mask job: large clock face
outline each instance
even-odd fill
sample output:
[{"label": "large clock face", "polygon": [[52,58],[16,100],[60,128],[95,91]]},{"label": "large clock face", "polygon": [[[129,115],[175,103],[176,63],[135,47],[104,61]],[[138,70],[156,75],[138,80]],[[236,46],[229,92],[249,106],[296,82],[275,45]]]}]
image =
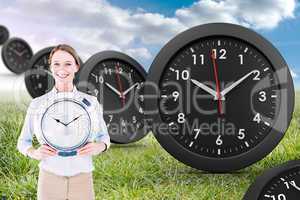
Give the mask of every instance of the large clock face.
[{"label": "large clock face", "polygon": [[[67,99],[61,99],[63,100],[58,100],[48,107],[44,114],[42,118],[41,124],[41,128],[45,141],[51,146],[59,150],[72,150],[79,147],[86,142],[89,136],[90,132],[91,123],[89,114],[85,109],[80,103],[73,100]],[[53,131],[53,127],[55,127],[55,131]]]},{"label": "large clock face", "polygon": [[8,29],[4,26],[0,25],[0,45],[4,44],[9,38],[9,33]]},{"label": "large clock face", "polygon": [[18,38],[10,38],[4,45],[2,49],[2,58],[4,63],[9,70],[17,74],[19,74],[25,72],[29,67],[29,62],[32,57],[33,53],[28,43],[22,39]]},{"label": "large clock face", "polygon": [[[254,47],[245,41],[223,36],[216,36],[214,37],[202,38],[189,44],[180,50],[170,61],[161,76],[159,86],[161,93],[158,103],[162,120],[166,123],[178,133],[172,135],[174,139],[184,147],[195,153],[211,157],[228,157],[238,155],[249,150],[254,147],[269,133],[272,126],[277,115],[280,102],[280,96],[278,79],[272,66],[264,55]],[[206,87],[213,91],[211,93],[205,90]],[[218,88],[220,92],[220,97],[219,99],[217,93]]]},{"label": "large clock face", "polygon": [[145,79],[145,73],[141,66],[135,61],[122,53],[111,51],[106,51],[95,55],[86,62],[85,67],[82,73],[84,77],[80,76],[80,81],[88,80],[89,86],[86,91],[86,92],[97,97],[99,101],[103,106],[104,113],[103,114],[110,136],[112,142],[125,144],[136,141],[144,137],[146,133],[144,125],[144,108],[143,86]]},{"label": "large clock face", "polygon": [[[266,41],[254,32],[236,25],[226,24],[209,24],[190,29],[171,40],[160,52],[151,66],[148,81],[157,84],[158,90],[155,94],[158,98],[151,100],[147,100],[150,110],[158,107],[157,115],[151,116],[157,124],[164,124],[167,128],[154,128],[155,136],[163,147],[177,159],[193,167],[210,171],[229,171],[242,168],[260,159],[272,150],[278,143],[282,137],[290,121],[294,102],[294,96],[293,85],[290,74],[284,61],[275,49]],[[286,123],[280,126],[279,118]],[[153,94],[150,89],[146,93]]]},{"label": "large clock face", "polygon": [[290,162],[275,168],[268,170],[253,183],[245,195],[244,200],[295,200],[299,199],[300,191],[300,161],[290,161]]}]

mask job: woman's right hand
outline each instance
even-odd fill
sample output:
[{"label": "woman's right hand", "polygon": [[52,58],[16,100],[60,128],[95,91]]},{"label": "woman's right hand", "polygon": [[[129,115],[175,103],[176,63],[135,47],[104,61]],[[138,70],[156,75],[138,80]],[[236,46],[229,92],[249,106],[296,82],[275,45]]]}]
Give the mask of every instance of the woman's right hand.
[{"label": "woman's right hand", "polygon": [[47,145],[42,145],[37,149],[32,149],[28,151],[28,155],[33,158],[37,160],[42,160],[51,156],[53,156],[57,155],[57,150],[54,149]]}]

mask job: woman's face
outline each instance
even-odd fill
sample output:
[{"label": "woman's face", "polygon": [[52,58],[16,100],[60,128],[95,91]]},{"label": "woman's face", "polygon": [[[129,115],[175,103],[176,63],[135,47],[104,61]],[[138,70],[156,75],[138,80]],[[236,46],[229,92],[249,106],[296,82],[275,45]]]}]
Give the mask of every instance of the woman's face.
[{"label": "woman's face", "polygon": [[74,58],[71,54],[67,52],[62,50],[57,50],[53,55],[51,60],[51,64],[50,69],[54,78],[56,83],[59,83],[64,84],[72,82],[73,84],[73,80],[75,76],[75,73],[79,70],[79,66],[76,63]]}]

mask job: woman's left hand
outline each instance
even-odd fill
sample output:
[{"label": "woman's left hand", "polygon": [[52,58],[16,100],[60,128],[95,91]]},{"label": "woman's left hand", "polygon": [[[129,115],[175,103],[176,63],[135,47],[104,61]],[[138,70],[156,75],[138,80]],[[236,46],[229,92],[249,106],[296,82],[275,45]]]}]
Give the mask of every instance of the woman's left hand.
[{"label": "woman's left hand", "polygon": [[77,150],[77,154],[80,155],[97,155],[105,150],[106,146],[104,142],[91,142],[89,143],[88,143],[84,146],[81,148]]}]

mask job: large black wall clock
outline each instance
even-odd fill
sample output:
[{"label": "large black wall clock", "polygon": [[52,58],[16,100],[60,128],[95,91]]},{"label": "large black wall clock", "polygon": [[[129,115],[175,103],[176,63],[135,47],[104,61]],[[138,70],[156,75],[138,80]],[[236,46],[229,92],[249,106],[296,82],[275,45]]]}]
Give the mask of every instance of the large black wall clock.
[{"label": "large black wall clock", "polygon": [[84,69],[80,72],[80,83],[84,83],[78,89],[82,91],[97,97],[99,102],[103,105],[104,117],[110,136],[112,142],[116,143],[125,144],[137,141],[144,137],[147,133],[144,124],[144,106],[143,86],[146,76],[146,72],[140,64],[132,58],[122,53],[114,51],[104,51],[94,55],[86,61]]},{"label": "large black wall clock", "polygon": [[0,26],[0,45],[3,45],[9,38],[9,32],[7,28],[5,26],[1,25]]},{"label": "large black wall clock", "polygon": [[33,55],[33,54],[32,50],[29,44],[24,40],[20,38],[12,38],[8,40],[7,40],[3,46],[2,49],[2,58],[3,62],[8,69],[13,72],[17,74],[20,74],[26,71],[29,67],[29,62]]},{"label": "large black wall clock", "polygon": [[[49,67],[48,59],[52,50],[55,47],[48,47],[39,51],[34,55],[30,61],[29,66],[31,67],[25,73],[25,83],[27,90],[32,97],[35,98],[43,95],[50,91],[53,87],[55,83],[55,82]],[[76,72],[74,80],[74,84],[77,85],[79,80],[78,79],[79,72]],[[81,66],[79,71],[83,68],[83,64],[81,60]]]},{"label": "large black wall clock", "polygon": [[264,174],[257,178],[253,184],[250,187],[244,197],[244,200],[298,200],[300,196],[300,160],[296,160],[294,161],[290,161],[280,166],[267,170]]},{"label": "large black wall clock", "polygon": [[[148,77],[148,82],[145,93],[152,98],[146,98],[146,115],[154,120],[155,125],[153,129],[155,136],[163,148],[180,161],[195,168],[215,172],[226,172],[241,169],[261,159],[274,149],[282,138],[290,122],[294,106],[294,90],[291,76],[287,64],[276,49],[267,41],[255,32],[237,25],[221,23],[214,23],[194,27],[178,35],[164,46],[151,65]],[[151,82],[158,88],[148,86]]]}]

